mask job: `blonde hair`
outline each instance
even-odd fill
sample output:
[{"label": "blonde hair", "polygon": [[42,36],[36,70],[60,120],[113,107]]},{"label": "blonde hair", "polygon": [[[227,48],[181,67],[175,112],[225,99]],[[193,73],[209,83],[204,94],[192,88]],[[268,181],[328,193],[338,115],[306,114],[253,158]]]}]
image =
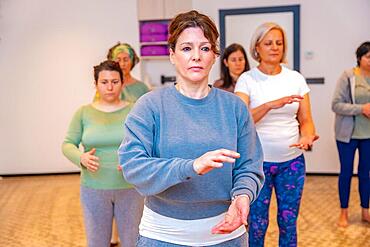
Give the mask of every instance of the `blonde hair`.
[{"label": "blonde hair", "polygon": [[250,54],[253,59],[259,62],[260,62],[260,58],[258,53],[256,49],[257,45],[262,41],[269,31],[273,30],[277,30],[281,31],[283,38],[284,49],[283,50],[283,55],[281,61],[283,63],[287,63],[287,58],[286,60],[287,52],[287,41],[286,34],[283,28],[279,25],[275,23],[271,22],[266,22],[259,26],[255,31],[252,37],[250,45]]}]

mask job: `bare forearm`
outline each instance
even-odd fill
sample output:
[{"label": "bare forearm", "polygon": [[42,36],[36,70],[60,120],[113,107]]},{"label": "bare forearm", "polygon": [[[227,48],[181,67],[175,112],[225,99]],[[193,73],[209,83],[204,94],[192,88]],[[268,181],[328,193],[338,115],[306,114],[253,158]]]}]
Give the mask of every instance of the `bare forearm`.
[{"label": "bare forearm", "polygon": [[268,105],[268,103],[265,103],[251,110],[254,123],[256,123],[262,119],[271,109]]},{"label": "bare forearm", "polygon": [[312,136],[316,135],[316,131],[314,126],[313,121],[306,121],[300,124],[300,132],[301,136]]},{"label": "bare forearm", "polygon": [[271,101],[267,102],[253,109],[252,110],[252,115],[255,123],[256,123],[262,118],[272,109],[277,109],[283,107],[287,104],[291,104],[295,102],[300,102],[303,98],[302,96],[298,95],[289,95],[291,96],[287,96]]}]

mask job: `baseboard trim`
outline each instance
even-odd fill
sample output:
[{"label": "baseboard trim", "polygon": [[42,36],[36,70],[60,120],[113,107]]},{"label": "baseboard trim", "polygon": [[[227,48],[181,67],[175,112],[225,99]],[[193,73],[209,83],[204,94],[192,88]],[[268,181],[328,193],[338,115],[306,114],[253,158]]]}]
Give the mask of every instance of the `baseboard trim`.
[{"label": "baseboard trim", "polygon": [[64,175],[77,174],[81,173],[79,171],[75,171],[73,172],[63,172],[47,173],[39,173],[23,174],[1,174],[0,177],[6,178],[7,177],[14,177],[31,176],[42,176],[59,175]]},{"label": "baseboard trim", "polygon": [[[59,175],[64,175],[77,174],[81,173],[79,171],[76,171],[72,172],[64,172],[46,173],[41,173],[23,174],[1,174],[0,176],[0,180],[3,178],[7,177],[11,177],[30,176],[40,176]],[[309,172],[305,174],[308,176],[339,176],[339,173],[323,173],[313,172]],[[353,174],[353,176],[357,176],[357,174]]]},{"label": "baseboard trim", "polygon": [[340,174],[338,173],[325,173],[311,172],[307,172],[306,175],[311,176],[337,176]]}]

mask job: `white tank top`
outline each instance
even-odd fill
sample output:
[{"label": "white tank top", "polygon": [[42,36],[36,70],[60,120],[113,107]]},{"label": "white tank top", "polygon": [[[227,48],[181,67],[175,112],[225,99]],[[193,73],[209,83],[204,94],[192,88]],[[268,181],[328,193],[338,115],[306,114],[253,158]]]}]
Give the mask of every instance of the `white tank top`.
[{"label": "white tank top", "polygon": [[143,214],[139,228],[140,235],[145,237],[170,243],[191,246],[207,246],[222,243],[237,238],[244,234],[246,231],[244,224],[230,234],[212,234],[211,229],[221,221],[223,220],[226,213],[221,214],[213,217],[194,220],[181,220],[163,216],[144,206]]}]

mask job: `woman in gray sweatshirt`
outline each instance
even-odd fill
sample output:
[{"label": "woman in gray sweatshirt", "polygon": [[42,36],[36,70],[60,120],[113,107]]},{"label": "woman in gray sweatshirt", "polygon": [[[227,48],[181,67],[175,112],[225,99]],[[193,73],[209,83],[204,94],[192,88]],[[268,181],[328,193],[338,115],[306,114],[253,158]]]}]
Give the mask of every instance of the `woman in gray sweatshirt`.
[{"label": "woman in gray sweatshirt", "polygon": [[208,76],[219,52],[216,44],[218,32],[214,23],[206,16],[195,11],[191,11],[177,15],[170,24],[169,33],[170,60],[176,68],[177,80],[175,85],[156,90],[140,97],[124,125],[126,136],[119,149],[119,157],[125,178],[136,187],[139,192],[145,196],[145,205],[140,225],[140,235],[136,246],[231,246],[235,247],[248,245],[245,227],[250,205],[257,197],[264,180],[262,165],[263,156],[261,146],[251,117],[244,103],[236,96],[231,93],[209,86]]}]

